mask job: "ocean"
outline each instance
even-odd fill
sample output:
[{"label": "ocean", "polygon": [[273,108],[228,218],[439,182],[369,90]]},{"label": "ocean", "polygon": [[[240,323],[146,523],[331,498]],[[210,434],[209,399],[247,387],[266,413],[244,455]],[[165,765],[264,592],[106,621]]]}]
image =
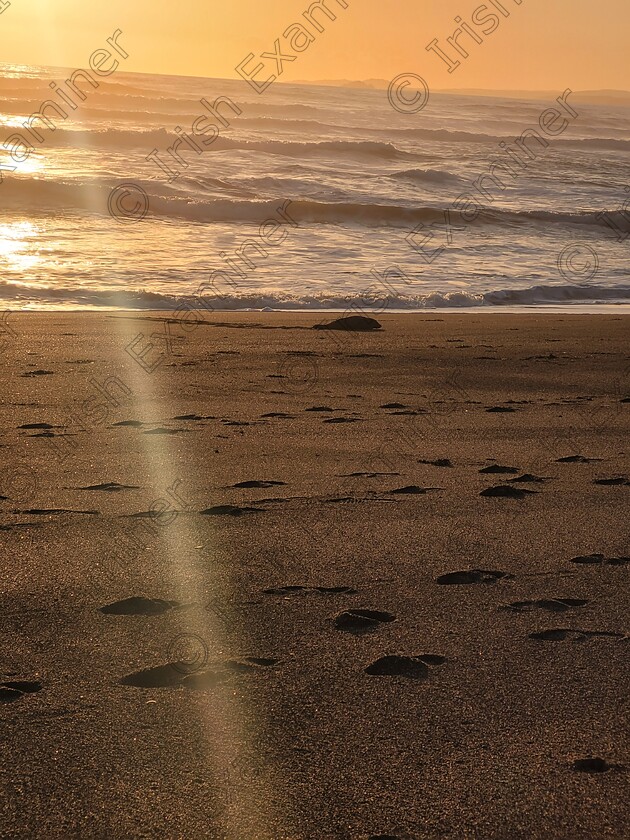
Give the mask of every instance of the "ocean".
[{"label": "ocean", "polygon": [[[116,73],[92,85],[79,76],[69,88],[67,71],[6,65],[2,68],[0,132],[0,303],[4,309],[145,309],[393,311],[487,309],[601,311],[630,306],[630,106],[612,96],[597,102],[561,90],[537,100],[494,95],[431,94],[421,111],[392,106],[387,90],[278,83],[259,95],[244,81]],[[45,99],[48,124],[35,117]]]}]

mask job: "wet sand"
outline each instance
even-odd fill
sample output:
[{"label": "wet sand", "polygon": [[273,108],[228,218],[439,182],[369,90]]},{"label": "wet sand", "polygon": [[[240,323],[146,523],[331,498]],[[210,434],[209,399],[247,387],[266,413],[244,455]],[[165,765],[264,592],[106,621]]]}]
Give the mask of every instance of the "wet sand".
[{"label": "wet sand", "polygon": [[379,333],[314,331],[322,315],[282,313],[217,313],[184,325],[167,314],[12,314],[4,327],[0,502],[0,837],[207,837],[268,840],[401,838],[559,839],[623,838],[627,833],[630,533],[630,315],[382,315]]}]

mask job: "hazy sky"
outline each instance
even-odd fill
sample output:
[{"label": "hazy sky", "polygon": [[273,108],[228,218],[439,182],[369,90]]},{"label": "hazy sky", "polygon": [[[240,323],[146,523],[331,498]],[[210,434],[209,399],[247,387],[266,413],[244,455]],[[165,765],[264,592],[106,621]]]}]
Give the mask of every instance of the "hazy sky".
[{"label": "hazy sky", "polygon": [[[456,30],[455,16],[470,24],[473,12],[483,4],[478,0],[350,0],[344,11],[335,0],[325,0],[339,15],[335,22],[325,20],[326,29],[294,62],[284,64],[281,81],[327,79],[390,78],[404,72],[415,72],[426,78],[432,88],[545,89],[630,89],[630,63],[628,43],[630,28],[630,1],[621,0],[521,0],[499,0],[510,16],[504,17],[494,8],[500,23],[492,34],[483,33],[493,22],[472,26],[484,43],[477,44],[467,34],[459,42],[470,54],[451,75],[445,62],[424,48],[435,38],[455,56],[444,40]],[[284,52],[291,52],[283,33],[302,16],[313,0],[112,0],[96,3],[91,0],[11,0],[11,5],[0,16],[0,62],[77,67],[86,66],[88,57],[118,28],[123,30],[121,41],[130,55],[123,70],[235,78],[235,67],[250,53],[270,52],[277,37]],[[270,72],[275,66],[273,60],[266,59]]]}]

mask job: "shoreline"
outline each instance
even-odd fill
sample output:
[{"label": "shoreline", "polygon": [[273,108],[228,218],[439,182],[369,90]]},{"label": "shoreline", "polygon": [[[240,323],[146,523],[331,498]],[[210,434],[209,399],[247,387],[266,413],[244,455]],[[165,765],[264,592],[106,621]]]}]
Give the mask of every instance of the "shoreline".
[{"label": "shoreline", "polygon": [[[421,309],[399,309],[373,310],[356,308],[320,309],[266,309],[245,308],[241,309],[214,309],[211,314],[218,315],[260,314],[265,315],[283,314],[296,315],[357,314],[375,318],[388,315],[430,315],[434,313],[458,315],[477,314],[500,315],[543,315],[547,314],[604,315],[617,314],[630,315],[630,302],[595,304],[567,304],[563,306],[556,304],[535,304],[518,306],[510,305],[481,305],[477,307],[441,307]],[[173,313],[173,309],[133,308],[124,308],[100,306],[66,307],[12,308],[9,301],[0,302],[0,310],[14,314],[30,314],[75,313],[108,314],[117,312],[140,315],[150,313],[166,314]],[[185,311],[196,312],[207,312],[207,309],[193,307]]]}]

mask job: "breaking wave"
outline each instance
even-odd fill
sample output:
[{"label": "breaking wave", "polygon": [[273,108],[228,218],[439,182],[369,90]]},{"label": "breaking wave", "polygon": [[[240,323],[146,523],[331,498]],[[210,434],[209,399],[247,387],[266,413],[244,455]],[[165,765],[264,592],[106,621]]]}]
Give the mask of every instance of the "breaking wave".
[{"label": "breaking wave", "polygon": [[592,285],[541,285],[519,289],[499,289],[482,293],[459,291],[448,292],[428,291],[424,294],[398,293],[374,284],[361,294],[337,294],[295,295],[277,292],[231,294],[211,293],[206,289],[200,298],[196,291],[199,287],[191,284],[190,293],[167,294],[145,290],[132,291],[110,288],[106,289],[58,287],[53,288],[31,287],[0,280],[0,293],[3,299],[13,301],[18,305],[43,304],[138,310],[173,310],[185,308],[210,311],[336,311],[373,312],[495,307],[517,307],[560,304],[630,303],[630,286],[607,287]]}]

